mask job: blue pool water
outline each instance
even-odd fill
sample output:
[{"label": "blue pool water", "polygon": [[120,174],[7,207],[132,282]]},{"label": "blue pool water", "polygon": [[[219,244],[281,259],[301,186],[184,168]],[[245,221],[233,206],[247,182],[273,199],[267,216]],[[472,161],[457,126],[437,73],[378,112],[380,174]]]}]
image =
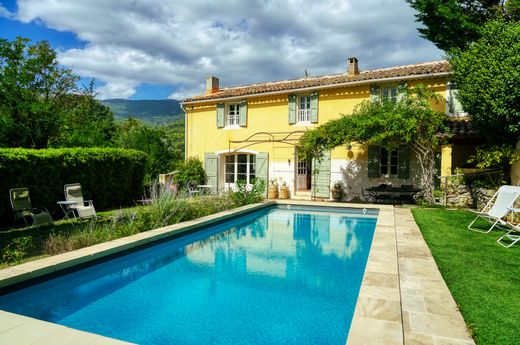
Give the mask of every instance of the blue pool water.
[{"label": "blue pool water", "polygon": [[272,207],[247,214],[208,228],[204,230],[153,246],[1,296],[0,309],[139,344],[299,344],[345,344],[375,228],[377,213],[344,212],[334,209]]}]

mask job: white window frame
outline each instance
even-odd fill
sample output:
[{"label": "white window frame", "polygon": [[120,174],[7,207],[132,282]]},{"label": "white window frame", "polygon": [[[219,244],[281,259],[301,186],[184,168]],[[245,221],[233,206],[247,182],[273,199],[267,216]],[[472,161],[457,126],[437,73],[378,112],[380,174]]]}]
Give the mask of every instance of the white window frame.
[{"label": "white window frame", "polygon": [[398,101],[399,87],[394,85],[389,85],[385,86],[381,86],[381,100],[384,101],[390,101],[395,103]]},{"label": "white window frame", "polygon": [[[224,183],[230,186],[234,186],[234,185],[238,179],[238,168],[239,164],[246,164],[246,184],[249,185],[253,184],[256,181],[252,181],[252,179],[256,179],[256,154],[248,153],[242,153],[238,153],[224,156]],[[238,155],[247,155],[246,163],[238,163]],[[227,157],[234,157],[234,162],[228,162],[229,158]],[[233,166],[233,170],[231,168],[229,173],[227,168],[230,167]],[[232,180],[228,180],[228,176],[232,176]]]},{"label": "white window frame", "polygon": [[239,103],[234,103],[230,104],[227,104],[226,109],[227,110],[226,115],[226,127],[239,127],[240,121],[240,107]]},{"label": "white window frame", "polygon": [[[311,111],[311,96],[309,95],[300,95],[297,100],[297,123],[301,124],[303,123],[308,124],[310,123]],[[304,106],[301,105],[303,104]]]},{"label": "white window frame", "polygon": [[[395,149],[393,150],[389,150],[381,146],[380,151],[380,158],[379,171],[382,176],[394,176],[394,177],[398,175],[399,167],[399,151]],[[383,158],[383,150],[387,152],[386,155],[386,160],[384,163]],[[396,159],[395,164],[392,164],[392,157],[393,155]],[[386,173],[383,172],[383,167],[386,167]],[[392,172],[392,168],[395,168],[395,172],[393,174]]]}]

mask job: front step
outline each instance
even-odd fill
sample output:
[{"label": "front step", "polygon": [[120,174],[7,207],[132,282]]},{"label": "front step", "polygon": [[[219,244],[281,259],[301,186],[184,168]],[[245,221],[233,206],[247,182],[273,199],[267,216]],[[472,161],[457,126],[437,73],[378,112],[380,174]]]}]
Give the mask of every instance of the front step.
[{"label": "front step", "polygon": [[300,192],[296,192],[292,197],[292,199],[297,200],[311,200],[311,192],[309,191],[305,192],[299,191]]}]

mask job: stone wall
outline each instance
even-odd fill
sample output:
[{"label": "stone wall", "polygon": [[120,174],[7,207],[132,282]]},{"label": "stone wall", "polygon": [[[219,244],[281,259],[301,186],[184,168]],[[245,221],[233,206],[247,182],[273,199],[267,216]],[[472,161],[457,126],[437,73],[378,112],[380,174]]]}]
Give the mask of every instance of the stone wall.
[{"label": "stone wall", "polygon": [[489,200],[496,192],[496,189],[488,189],[473,187],[470,185],[459,185],[457,186],[451,186],[448,188],[447,203],[448,206],[462,207],[466,207],[475,208],[480,210]]}]

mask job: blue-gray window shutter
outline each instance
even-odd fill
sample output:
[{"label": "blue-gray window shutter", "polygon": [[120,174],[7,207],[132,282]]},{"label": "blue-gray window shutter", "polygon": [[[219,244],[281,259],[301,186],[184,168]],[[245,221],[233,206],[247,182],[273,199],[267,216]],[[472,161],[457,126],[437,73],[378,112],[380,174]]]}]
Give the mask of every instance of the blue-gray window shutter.
[{"label": "blue-gray window shutter", "polygon": [[330,199],[330,190],[331,156],[331,151],[325,151],[322,156],[321,160],[313,159],[312,162],[312,180],[311,193],[314,198],[319,198]]},{"label": "blue-gray window shutter", "polygon": [[225,125],[225,105],[222,103],[218,103],[216,106],[216,115],[217,127],[219,128],[223,128]]},{"label": "blue-gray window shutter", "polygon": [[265,195],[267,195],[268,177],[269,166],[268,163],[268,153],[266,152],[259,152],[256,156],[256,177],[257,179],[261,179],[265,181]]},{"label": "blue-gray window shutter", "polygon": [[398,154],[398,177],[404,179],[408,179],[410,174],[410,146],[408,145],[403,145],[399,147]]},{"label": "blue-gray window shutter", "polygon": [[310,114],[310,121],[313,123],[317,123],[318,121],[318,102],[319,96],[317,92],[315,92],[310,95],[311,99],[310,106],[311,107]]},{"label": "blue-gray window shutter", "polygon": [[240,126],[245,127],[247,123],[247,101],[242,101],[239,105],[239,124]]},{"label": "blue-gray window shutter", "polygon": [[380,87],[375,85],[374,85],[370,87],[370,100],[372,103],[379,102],[380,100]]},{"label": "blue-gray window shutter", "polygon": [[204,167],[207,178],[206,184],[210,185],[217,187],[214,189],[218,190],[218,156],[214,153],[205,153],[205,160]]},{"label": "blue-gray window shutter", "polygon": [[367,164],[368,172],[368,177],[371,178],[375,178],[380,177],[380,154],[381,148],[378,146],[369,146],[368,149],[368,160]]},{"label": "blue-gray window shutter", "polygon": [[397,94],[397,100],[398,102],[402,100],[403,100],[407,93],[407,84],[400,84],[397,89],[398,93]]},{"label": "blue-gray window shutter", "polygon": [[288,120],[289,124],[295,124],[296,122],[296,114],[297,108],[296,106],[297,96],[293,94],[289,94],[291,95],[288,95]]}]

